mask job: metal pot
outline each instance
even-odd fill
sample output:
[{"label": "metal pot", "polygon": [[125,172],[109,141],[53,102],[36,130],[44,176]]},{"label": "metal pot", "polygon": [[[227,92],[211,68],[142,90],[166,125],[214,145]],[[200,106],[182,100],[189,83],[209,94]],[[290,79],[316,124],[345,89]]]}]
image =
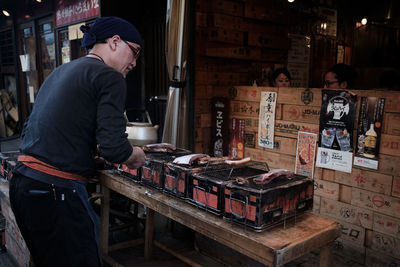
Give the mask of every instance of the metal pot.
[{"label": "metal pot", "polygon": [[128,139],[132,145],[136,145],[140,146],[148,144],[156,143],[158,139],[158,130],[159,126],[157,125],[153,126],[149,115],[147,111],[145,111],[146,116],[148,120],[148,122],[127,122],[126,132],[128,135]]}]

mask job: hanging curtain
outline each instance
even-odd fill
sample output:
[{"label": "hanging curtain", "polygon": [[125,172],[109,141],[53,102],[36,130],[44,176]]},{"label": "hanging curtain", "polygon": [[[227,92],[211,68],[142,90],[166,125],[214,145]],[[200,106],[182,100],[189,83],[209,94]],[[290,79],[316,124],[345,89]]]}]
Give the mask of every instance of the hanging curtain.
[{"label": "hanging curtain", "polygon": [[187,18],[188,12],[188,0],[168,0],[167,6],[166,25],[166,60],[168,69],[169,81],[169,88],[168,99],[165,117],[163,136],[162,141],[169,143],[181,148],[188,148],[188,121],[186,77],[186,73],[188,49],[188,42],[187,38],[188,34]]}]

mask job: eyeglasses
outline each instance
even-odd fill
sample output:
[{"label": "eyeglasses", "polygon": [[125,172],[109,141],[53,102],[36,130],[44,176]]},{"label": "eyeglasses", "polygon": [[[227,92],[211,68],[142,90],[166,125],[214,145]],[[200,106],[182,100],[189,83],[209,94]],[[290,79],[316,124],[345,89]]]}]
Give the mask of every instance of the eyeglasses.
[{"label": "eyeglasses", "polygon": [[332,81],[324,80],[323,83],[324,86],[329,87],[334,84],[339,82],[337,81]]},{"label": "eyeglasses", "polygon": [[140,53],[140,47],[139,49],[132,46],[126,41],[125,40],[121,40],[126,43],[131,50],[135,59],[137,59],[139,57]]}]

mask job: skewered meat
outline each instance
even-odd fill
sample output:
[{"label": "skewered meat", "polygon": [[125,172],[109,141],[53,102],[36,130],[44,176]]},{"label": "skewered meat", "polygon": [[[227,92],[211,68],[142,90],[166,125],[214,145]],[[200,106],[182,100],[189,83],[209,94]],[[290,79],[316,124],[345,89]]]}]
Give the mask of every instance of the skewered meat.
[{"label": "skewered meat", "polygon": [[229,157],[205,157],[198,160],[198,164],[203,165],[208,163],[211,164],[219,164],[224,163],[226,162],[224,161],[229,159]]},{"label": "skewered meat", "polygon": [[236,180],[236,182],[240,185],[248,184],[249,183],[248,179],[246,179],[242,177],[237,177]]},{"label": "skewered meat", "polygon": [[256,184],[267,184],[276,178],[281,176],[285,176],[286,178],[291,179],[294,175],[295,174],[291,171],[284,169],[273,169],[267,173],[263,174],[258,177],[253,179],[253,182]]},{"label": "skewered meat", "polygon": [[184,164],[191,165],[196,161],[201,160],[199,159],[204,160],[208,158],[210,158],[210,156],[206,154],[191,154],[183,156],[176,158],[173,162],[173,163],[178,164]]},{"label": "skewered meat", "polygon": [[247,163],[251,161],[250,157],[246,157],[248,158],[245,158],[237,160],[231,159],[233,160],[225,160],[225,163],[232,165],[237,165]]},{"label": "skewered meat", "polygon": [[171,153],[175,151],[176,149],[177,148],[173,145],[168,143],[157,143],[153,144],[149,144],[142,147],[143,151],[146,152],[167,152]]}]

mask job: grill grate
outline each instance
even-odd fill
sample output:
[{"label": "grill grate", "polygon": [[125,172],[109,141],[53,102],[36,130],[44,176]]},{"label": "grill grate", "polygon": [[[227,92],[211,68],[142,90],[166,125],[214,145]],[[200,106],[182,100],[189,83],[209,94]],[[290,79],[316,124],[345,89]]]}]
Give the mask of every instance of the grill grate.
[{"label": "grill grate", "polygon": [[266,173],[269,171],[268,165],[264,162],[251,162],[244,164],[235,166],[235,165],[229,168],[225,169],[220,169],[215,168],[207,170],[205,169],[201,174],[205,177],[226,181],[239,177],[243,177],[244,178],[258,175]]}]

